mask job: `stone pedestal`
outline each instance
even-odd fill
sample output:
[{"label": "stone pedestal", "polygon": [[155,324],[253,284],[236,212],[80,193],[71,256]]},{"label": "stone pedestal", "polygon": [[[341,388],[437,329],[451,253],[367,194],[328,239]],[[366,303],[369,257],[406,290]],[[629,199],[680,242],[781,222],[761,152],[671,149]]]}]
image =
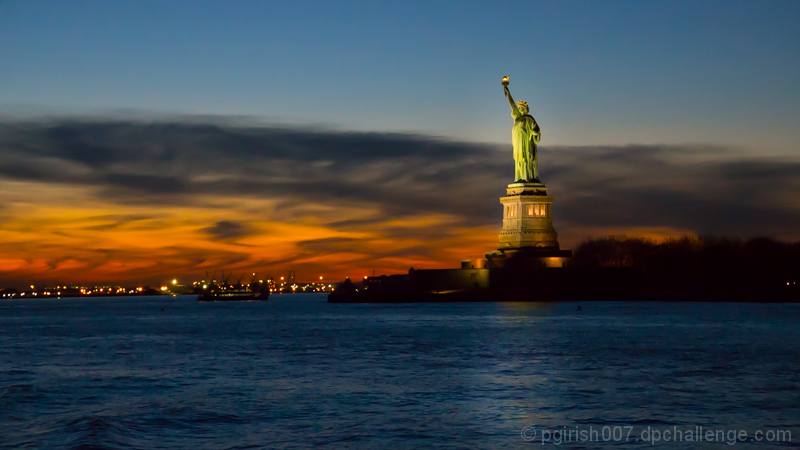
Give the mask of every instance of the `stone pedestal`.
[{"label": "stone pedestal", "polygon": [[512,183],[507,186],[507,195],[500,198],[503,209],[503,226],[500,232],[498,251],[486,255],[488,267],[565,267],[573,252],[559,249],[558,235],[553,226],[551,206],[555,197],[548,195],[546,184],[540,183]]},{"label": "stone pedestal", "polygon": [[541,183],[511,183],[507,189],[507,195],[499,199],[503,207],[503,226],[499,236],[499,250],[504,251],[529,247],[545,249],[559,249],[558,236],[552,224],[551,205],[555,198],[548,195],[546,186]]}]

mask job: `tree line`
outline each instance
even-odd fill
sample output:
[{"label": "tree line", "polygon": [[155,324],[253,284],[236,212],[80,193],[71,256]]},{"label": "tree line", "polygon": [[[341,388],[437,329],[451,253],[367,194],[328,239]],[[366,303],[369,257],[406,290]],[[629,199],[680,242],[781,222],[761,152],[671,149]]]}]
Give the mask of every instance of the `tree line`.
[{"label": "tree line", "polygon": [[701,279],[709,281],[734,281],[738,284],[754,281],[772,280],[786,282],[800,282],[800,242],[788,243],[768,238],[741,239],[711,236],[687,237],[659,241],[642,238],[607,238],[586,240],[575,250],[571,265],[580,268],[618,267],[636,269],[651,278],[670,278]]}]

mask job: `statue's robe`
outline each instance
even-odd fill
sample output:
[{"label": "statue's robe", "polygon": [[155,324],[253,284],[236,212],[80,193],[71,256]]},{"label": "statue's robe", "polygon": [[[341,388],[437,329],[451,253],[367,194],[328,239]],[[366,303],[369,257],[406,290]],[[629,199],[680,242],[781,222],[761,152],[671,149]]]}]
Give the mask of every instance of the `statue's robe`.
[{"label": "statue's robe", "polygon": [[515,162],[515,181],[534,182],[539,182],[537,145],[540,141],[541,135],[540,128],[533,117],[528,114],[522,114],[517,107],[513,107],[511,114],[514,121],[512,132],[513,155]]}]

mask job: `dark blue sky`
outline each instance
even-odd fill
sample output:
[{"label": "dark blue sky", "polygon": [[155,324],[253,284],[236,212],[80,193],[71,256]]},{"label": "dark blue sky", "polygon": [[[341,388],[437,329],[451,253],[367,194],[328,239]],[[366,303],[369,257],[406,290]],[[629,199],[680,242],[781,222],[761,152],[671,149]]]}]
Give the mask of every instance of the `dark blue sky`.
[{"label": "dark blue sky", "polygon": [[512,94],[529,102],[543,129],[543,145],[565,145],[686,143],[741,144],[754,154],[796,154],[800,126],[800,1],[605,1],[601,2],[337,1],[130,1],[5,1],[0,2],[0,111],[7,113],[95,113],[116,109],[175,114],[247,115],[273,122],[324,124],[338,129],[376,131],[410,131],[482,142],[507,142],[511,122],[498,80],[510,73]]}]

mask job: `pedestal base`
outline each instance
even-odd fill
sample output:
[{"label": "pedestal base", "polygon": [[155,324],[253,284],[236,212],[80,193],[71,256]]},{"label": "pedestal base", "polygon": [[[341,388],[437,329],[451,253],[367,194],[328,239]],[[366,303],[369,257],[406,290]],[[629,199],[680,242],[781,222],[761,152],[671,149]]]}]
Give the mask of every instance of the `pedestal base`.
[{"label": "pedestal base", "polygon": [[486,254],[485,263],[485,268],[494,269],[498,268],[503,269],[510,268],[525,269],[548,268],[560,268],[567,267],[572,256],[572,251],[556,249],[525,247],[520,248],[507,249]]},{"label": "pedestal base", "polygon": [[557,234],[552,225],[552,218],[551,207],[554,197],[548,195],[546,185],[542,183],[512,183],[507,186],[507,195],[499,199],[504,208],[503,227],[499,235],[499,250],[503,251],[530,247],[534,248],[559,249]]}]

